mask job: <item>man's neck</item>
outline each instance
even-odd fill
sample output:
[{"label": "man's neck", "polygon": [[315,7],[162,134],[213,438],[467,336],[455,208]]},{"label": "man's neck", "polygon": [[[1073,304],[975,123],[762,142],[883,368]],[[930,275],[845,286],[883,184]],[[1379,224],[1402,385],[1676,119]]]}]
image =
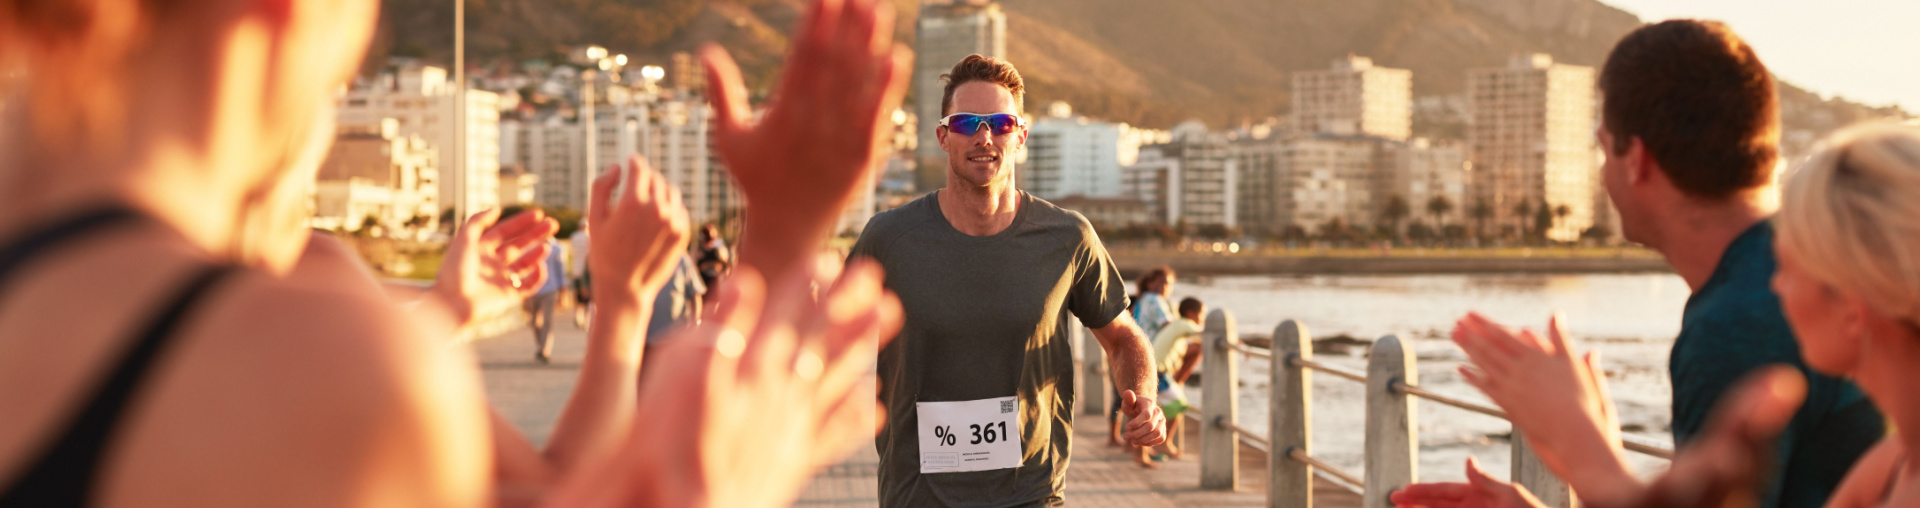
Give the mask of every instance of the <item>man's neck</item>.
[{"label": "man's neck", "polygon": [[1008,185],[991,185],[984,187],[964,187],[950,184],[938,192],[936,199],[943,215],[956,230],[971,236],[989,236],[997,234],[1011,226],[1020,205],[1019,192]]},{"label": "man's neck", "polygon": [[1661,252],[1675,272],[1682,277],[1693,291],[1699,291],[1715,271],[1732,242],[1755,225],[1773,215],[1774,207],[1754,199],[1734,198],[1725,202],[1708,204],[1685,204],[1677,208],[1665,224],[1655,249]]}]

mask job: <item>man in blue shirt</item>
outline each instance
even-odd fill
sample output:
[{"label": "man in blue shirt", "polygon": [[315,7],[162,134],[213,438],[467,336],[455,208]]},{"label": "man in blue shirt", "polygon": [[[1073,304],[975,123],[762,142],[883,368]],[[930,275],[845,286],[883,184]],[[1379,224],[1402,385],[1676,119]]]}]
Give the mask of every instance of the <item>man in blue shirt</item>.
[{"label": "man in blue shirt", "polygon": [[[1883,420],[1858,388],[1847,381],[1817,374],[1806,367],[1770,282],[1776,267],[1768,218],[1777,208],[1778,108],[1772,76],[1747,44],[1720,22],[1672,20],[1642,27],[1621,40],[1609,56],[1598,83],[1605,100],[1601,125],[1596,134],[1606,158],[1601,174],[1610,199],[1619,211],[1623,236],[1660,252],[1692,290],[1669,362],[1674,391],[1672,428],[1677,445],[1684,447],[1703,430],[1712,411],[1739,379],[1769,364],[1787,364],[1800,369],[1808,383],[1805,401],[1773,446],[1777,460],[1756,496],[1764,507],[1822,507],[1851,465],[1883,435]],[[1471,315],[1454,335],[1478,366],[1463,373],[1505,409],[1540,457],[1592,506],[1622,506],[1648,492],[1625,465],[1618,444],[1608,442],[1607,410],[1593,411],[1600,377],[1591,357],[1583,366],[1564,352],[1541,355],[1526,345],[1565,344],[1556,323],[1549,332],[1553,340],[1513,340],[1513,332]],[[1488,347],[1497,344],[1522,352],[1508,358]],[[1522,369],[1502,361],[1533,362]]]},{"label": "man in blue shirt", "polygon": [[561,257],[560,247],[557,241],[548,239],[549,250],[543,262],[548,275],[538,292],[525,302],[525,307],[529,314],[529,325],[534,332],[537,349],[535,359],[543,364],[550,362],[552,343],[551,338],[553,314],[561,290],[565,284],[565,278],[561,274],[566,273]]}]

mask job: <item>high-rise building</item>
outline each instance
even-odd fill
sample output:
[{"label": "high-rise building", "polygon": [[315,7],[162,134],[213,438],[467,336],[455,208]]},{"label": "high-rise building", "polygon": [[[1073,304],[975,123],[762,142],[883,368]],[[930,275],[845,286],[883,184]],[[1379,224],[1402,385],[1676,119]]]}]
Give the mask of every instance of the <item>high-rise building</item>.
[{"label": "high-rise building", "polygon": [[1277,235],[1292,233],[1318,233],[1333,221],[1355,228],[1367,228],[1380,224],[1382,207],[1389,192],[1387,178],[1394,166],[1389,154],[1399,143],[1382,137],[1316,134],[1308,136],[1273,138],[1235,143],[1232,150],[1244,183],[1235,187],[1243,206],[1238,209],[1248,231]]},{"label": "high-rise building", "polygon": [[1405,140],[1410,136],[1412,115],[1411,70],[1375,67],[1369,58],[1355,56],[1334,60],[1329,70],[1295,72],[1292,76],[1292,119],[1295,129],[1302,132],[1347,135],[1367,135],[1396,140]]},{"label": "high-rise building", "polygon": [[1173,128],[1170,143],[1140,146],[1136,162],[1123,169],[1122,196],[1146,201],[1150,215],[1170,225],[1183,225],[1193,228],[1215,226],[1231,229],[1238,227],[1236,167],[1238,162],[1231,157],[1230,138],[1224,133],[1210,132],[1198,121],[1189,121]]},{"label": "high-rise building", "polygon": [[1016,171],[1017,186],[1041,198],[1050,200],[1073,196],[1108,198],[1121,196],[1122,178],[1118,151],[1125,125],[1094,121],[1081,117],[1067,118],[1044,118],[1032,124],[1027,142],[1027,159]]},{"label": "high-rise building", "polygon": [[558,114],[546,113],[525,118],[504,120],[501,124],[501,138],[504,142],[503,152],[507,164],[519,166],[537,179],[533,201],[541,206],[572,208],[576,210],[585,210],[584,193],[579,190],[579,185],[591,183],[582,180],[583,136],[576,122],[569,122]]},{"label": "high-rise building", "polygon": [[709,222],[720,223],[737,216],[744,203],[717,151],[713,149],[714,112],[704,99],[695,97],[687,100],[665,100],[655,103],[652,121],[642,129],[647,137],[641,151],[652,165],[681,190],[692,221],[697,224]]},{"label": "high-rise building", "polygon": [[1475,201],[1485,200],[1494,215],[1483,234],[1516,234],[1533,230],[1543,213],[1551,225],[1545,232],[1550,239],[1573,242],[1594,222],[1594,179],[1595,72],[1593,68],[1555,63],[1548,54],[1524,54],[1513,57],[1505,68],[1480,69],[1469,71],[1468,98],[1472,114],[1468,132],[1469,154],[1473,163],[1472,194]]},{"label": "high-rise building", "polygon": [[1401,197],[1409,207],[1409,220],[1425,224],[1437,232],[1450,225],[1465,226],[1466,209],[1472,164],[1467,161],[1462,147],[1449,144],[1434,144],[1423,138],[1417,138],[1395,150],[1395,168],[1392,174],[1391,195]]},{"label": "high-rise building", "polygon": [[1140,148],[1135,163],[1123,167],[1123,196],[1146,203],[1147,211],[1153,222],[1171,225],[1178,223],[1180,209],[1178,186],[1180,180],[1182,147],[1170,143],[1145,145]]},{"label": "high-rise building", "polygon": [[519,164],[502,165],[499,178],[499,201],[502,206],[508,206],[536,204],[538,184],[538,176],[532,173]]},{"label": "high-rise building", "polygon": [[[396,119],[400,136],[419,135],[438,150],[438,160],[447,166],[440,170],[438,205],[466,214],[498,206],[498,178],[500,165],[499,94],[481,90],[465,91],[465,145],[455,142],[455,88],[448,78],[446,70],[438,67],[410,64],[395,67],[370,80],[359,81],[342,99],[338,113],[341,126],[371,126],[389,118]],[[454,151],[465,146],[464,157],[456,158]],[[465,167],[450,167],[457,159]]]},{"label": "high-rise building", "polygon": [[937,141],[935,130],[938,121],[945,116],[941,110],[941,99],[944,94],[944,81],[939,77],[950,72],[953,66],[971,54],[998,57],[1006,56],[1006,18],[998,4],[985,0],[928,0],[921,5],[917,26],[913,87],[915,98],[915,117],[918,122],[917,172],[916,185],[921,193],[944,187],[948,170],[945,153]]}]

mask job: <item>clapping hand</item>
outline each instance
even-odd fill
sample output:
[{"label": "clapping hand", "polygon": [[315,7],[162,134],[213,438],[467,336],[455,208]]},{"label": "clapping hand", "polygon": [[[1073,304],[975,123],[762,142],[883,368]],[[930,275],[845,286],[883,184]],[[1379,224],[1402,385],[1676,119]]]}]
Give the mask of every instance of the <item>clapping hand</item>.
[{"label": "clapping hand", "polygon": [[747,228],[739,247],[741,264],[759,267],[767,277],[778,279],[807,262],[795,252],[813,252],[830,232],[836,219],[858,189],[871,186],[870,178],[885,152],[889,115],[900,105],[911,68],[911,52],[892,43],[895,16],[889,0],[817,0],[810,5],[795,32],[794,47],[763,116],[755,120],[739,70],[726,51],[711,43],[702,49],[712,103],[716,111],[715,146],[735,178],[746,201]]},{"label": "clapping hand", "polygon": [[481,317],[493,315],[516,307],[539,290],[549,277],[562,276],[546,272],[544,261],[552,249],[546,241],[558,230],[558,223],[535,208],[501,221],[499,208],[474,213],[458,230],[450,242],[430,293],[436,295],[445,303],[461,328],[468,326]]},{"label": "clapping hand", "polygon": [[1467,483],[1425,483],[1408,485],[1390,494],[1390,502],[1399,507],[1446,508],[1522,508],[1543,507],[1542,503],[1525,487],[1497,480],[1482,470],[1475,459],[1469,457],[1466,462]]},{"label": "clapping hand", "polygon": [[1470,314],[1457,323],[1452,338],[1469,356],[1473,364],[1459,367],[1463,379],[1488,395],[1499,406],[1506,411],[1515,428],[1526,436],[1545,466],[1580,490],[1605,501],[1615,496],[1629,497],[1641,487],[1625,461],[1617,420],[1597,354],[1576,355],[1557,315],[1549,320],[1545,339],[1531,330],[1511,330],[1478,314]]},{"label": "clapping hand", "polygon": [[625,165],[612,167],[593,181],[588,216],[594,232],[587,263],[594,277],[596,303],[611,312],[616,311],[608,305],[637,305],[652,298],[656,290],[664,284],[685,251],[690,229],[680,190],[655,171],[640,156],[632,156]]},{"label": "clapping hand", "polygon": [[[870,371],[879,350],[900,328],[903,314],[897,298],[882,287],[883,274],[877,263],[856,260],[837,276],[820,268],[800,271],[768,287],[750,266],[736,271],[717,288],[718,312],[710,319],[677,333],[652,348],[656,359],[645,373],[639,405],[644,415],[612,469],[574,481],[594,488],[572,489],[553,506],[585,505],[609,499],[627,499],[632,505],[756,507],[786,506],[794,500],[812,475],[870,441],[881,423],[876,376]],[[819,279],[827,282],[816,300],[813,288]]]}]

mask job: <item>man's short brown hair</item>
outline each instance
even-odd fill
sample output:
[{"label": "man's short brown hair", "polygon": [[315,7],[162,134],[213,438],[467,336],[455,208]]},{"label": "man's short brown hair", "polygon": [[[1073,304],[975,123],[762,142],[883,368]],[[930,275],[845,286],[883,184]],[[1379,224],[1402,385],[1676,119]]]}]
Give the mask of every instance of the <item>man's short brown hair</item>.
[{"label": "man's short brown hair", "polygon": [[946,82],[941,103],[941,115],[951,114],[952,98],[957,87],[967,82],[980,81],[1001,85],[1010,92],[1017,110],[1023,109],[1024,87],[1020,73],[1008,62],[995,58],[974,54],[968,56],[952,68],[951,73],[940,76]]},{"label": "man's short brown hair", "polygon": [[1679,189],[1692,196],[1716,199],[1768,183],[1778,156],[1778,110],[1774,79],[1749,46],[1721,22],[1677,19],[1641,27],[1623,38],[1611,51],[1598,82],[1604,98],[1604,124],[1613,137],[1612,153],[1624,154],[1635,136],[1641,139],[1650,154]]}]

